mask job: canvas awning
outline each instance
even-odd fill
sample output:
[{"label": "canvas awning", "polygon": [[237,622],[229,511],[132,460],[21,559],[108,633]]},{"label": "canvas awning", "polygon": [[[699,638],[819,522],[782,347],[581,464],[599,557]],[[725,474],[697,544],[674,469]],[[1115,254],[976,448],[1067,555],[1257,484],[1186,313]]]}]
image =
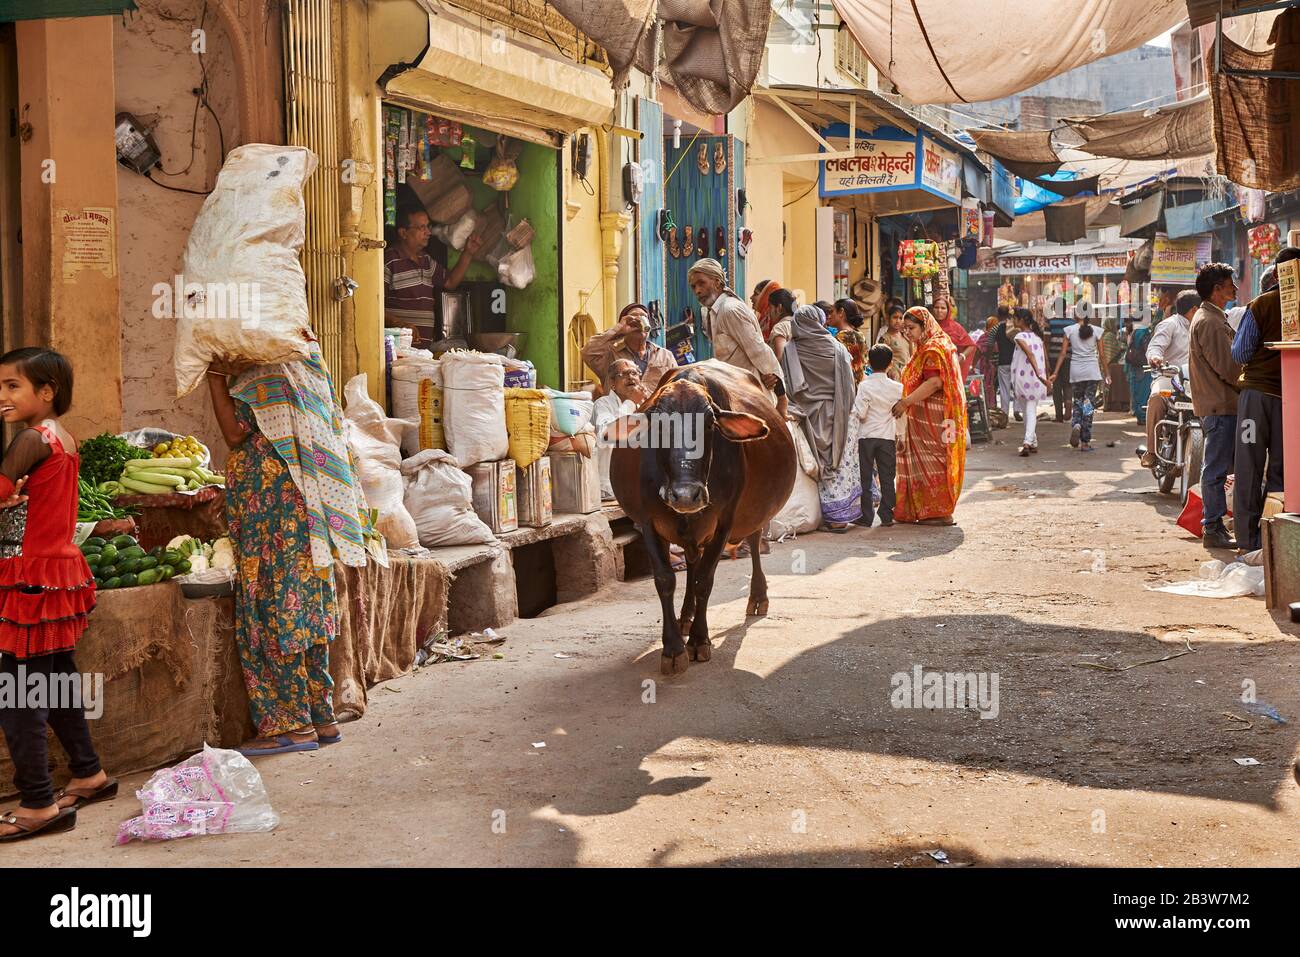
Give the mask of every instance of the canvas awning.
[{"label": "canvas awning", "polygon": [[1178,25],[1187,16],[1186,0],[921,0],[833,0],[833,5],[856,41],[879,71],[914,103],[982,102],[1008,96],[1093,61],[1129,50]]},{"label": "canvas awning", "polygon": [[1223,209],[1226,200],[1203,200],[1182,205],[1166,207],[1164,211],[1167,236],[1171,239],[1187,237],[1211,231],[1215,226],[1210,218]]},{"label": "canvas awning", "polygon": [[126,10],[137,10],[136,0],[0,0],[0,22],[34,19],[47,19],[94,16],[118,14]]},{"label": "canvas awning", "polygon": [[1164,207],[1165,192],[1162,188],[1133,204],[1121,208],[1121,236],[1134,236],[1144,232],[1154,233],[1154,229],[1159,220]]},{"label": "canvas awning", "polygon": [[417,62],[392,65],[379,80],[386,100],[547,146],[560,147],[576,129],[610,122],[615,98],[608,78],[601,72],[514,40],[508,58],[491,52],[492,34],[448,12],[439,13],[436,26],[430,16],[428,43]]}]

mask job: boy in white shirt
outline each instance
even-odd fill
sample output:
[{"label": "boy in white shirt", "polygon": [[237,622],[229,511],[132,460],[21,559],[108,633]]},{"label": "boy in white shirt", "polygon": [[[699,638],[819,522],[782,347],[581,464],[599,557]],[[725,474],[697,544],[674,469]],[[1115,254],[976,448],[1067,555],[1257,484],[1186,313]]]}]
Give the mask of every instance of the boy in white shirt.
[{"label": "boy in white shirt", "polygon": [[852,414],[860,420],[859,441],[860,471],[864,493],[862,497],[862,516],[855,523],[870,528],[875,516],[870,493],[873,467],[879,476],[880,494],[879,513],[882,527],[892,526],[896,500],[895,486],[897,422],[892,412],[894,405],[903,397],[903,384],[886,376],[893,360],[893,350],[886,344],[877,344],[868,351],[868,364],[871,371],[858,386]]}]

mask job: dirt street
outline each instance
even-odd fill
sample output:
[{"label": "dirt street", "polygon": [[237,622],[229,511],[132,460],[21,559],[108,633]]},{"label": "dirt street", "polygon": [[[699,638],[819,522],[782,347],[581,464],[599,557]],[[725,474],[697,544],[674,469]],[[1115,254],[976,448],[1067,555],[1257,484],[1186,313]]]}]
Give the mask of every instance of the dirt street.
[{"label": "dirt street", "polygon": [[[1208,554],[1175,526],[1176,503],[1160,496],[1132,453],[1139,432],[1131,417],[1100,416],[1096,453],[1069,450],[1066,425],[1042,424],[1038,457],[1016,458],[1018,429],[995,433],[998,444],[973,446],[955,529],[900,527],[808,536],[776,546],[766,563],[773,593],[769,618],[743,619],[748,562],[724,562],[713,598],[714,659],[672,679],[659,675],[659,610],[651,580],[635,581],[505,628],[504,659],[434,665],[374,690],[366,718],[345,728],[345,743],[316,753],[271,757],[258,763],[283,822],[275,832],[116,848],[110,845],[118,822],[139,810],[129,795],[148,775],[133,775],[117,801],[84,809],[76,831],[6,849],[6,863],[117,865],[812,865],[1295,865],[1300,863],[1300,789],[1291,775],[1300,724],[1300,647],[1296,629],[1252,598],[1209,600],[1147,591],[1146,585],[1193,578]],[[890,676],[924,671],[973,672],[998,679],[996,710],[892,708]],[[1288,723],[1279,723],[1241,703],[1246,680]],[[1191,647],[1193,653],[1124,670],[1101,670],[1156,660]],[[942,849],[951,863],[939,864],[924,852]]]}]

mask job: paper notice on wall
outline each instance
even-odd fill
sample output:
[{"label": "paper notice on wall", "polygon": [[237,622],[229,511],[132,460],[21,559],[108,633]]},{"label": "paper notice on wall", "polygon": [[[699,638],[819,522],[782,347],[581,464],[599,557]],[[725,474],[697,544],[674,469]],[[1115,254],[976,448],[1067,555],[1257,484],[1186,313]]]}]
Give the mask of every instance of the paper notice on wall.
[{"label": "paper notice on wall", "polygon": [[62,273],[64,282],[74,281],[83,270],[94,270],[109,278],[116,276],[116,246],[113,208],[105,207],[89,207],[78,210],[58,209],[56,219],[63,241]]},{"label": "paper notice on wall", "polygon": [[1300,341],[1300,260],[1290,260],[1277,266],[1277,272],[1282,318],[1282,341]]}]

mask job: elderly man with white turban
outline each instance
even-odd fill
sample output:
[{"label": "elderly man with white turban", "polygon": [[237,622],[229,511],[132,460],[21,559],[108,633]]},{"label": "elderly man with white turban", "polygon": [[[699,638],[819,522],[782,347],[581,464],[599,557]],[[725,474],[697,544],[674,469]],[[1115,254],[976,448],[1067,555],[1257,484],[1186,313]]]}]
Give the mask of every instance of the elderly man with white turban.
[{"label": "elderly man with white turban", "polygon": [[706,258],[696,262],[688,271],[688,281],[692,290],[703,307],[703,328],[713,347],[715,358],[753,372],[768,389],[776,392],[778,412],[784,417],[786,412],[786,397],[780,364],[771,348],[765,342],[758,320],[749,305],[727,286],[725,270],[717,260]]}]

